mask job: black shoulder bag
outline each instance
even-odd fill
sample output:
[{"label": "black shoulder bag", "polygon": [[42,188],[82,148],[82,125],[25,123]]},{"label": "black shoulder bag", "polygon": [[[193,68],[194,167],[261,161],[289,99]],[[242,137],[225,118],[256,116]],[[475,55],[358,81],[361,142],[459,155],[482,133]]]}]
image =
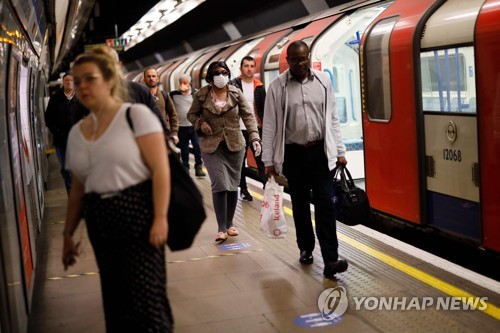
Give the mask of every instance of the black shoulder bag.
[{"label": "black shoulder bag", "polygon": [[[193,241],[206,217],[202,195],[189,174],[170,147],[170,141],[166,137],[166,141],[169,159],[171,180],[171,188],[170,203],[168,213],[169,228],[167,244],[172,251],[187,249],[192,245]],[[130,115],[130,106],[126,111],[126,115],[127,121],[132,131],[134,130],[132,121]]]},{"label": "black shoulder bag", "polygon": [[333,200],[336,208],[336,212],[337,220],[347,225],[352,226],[369,222],[371,214],[371,210],[368,198],[365,191],[355,185],[350,173],[345,166],[340,166],[333,169],[334,175],[333,181],[334,183],[334,192],[335,192]]}]

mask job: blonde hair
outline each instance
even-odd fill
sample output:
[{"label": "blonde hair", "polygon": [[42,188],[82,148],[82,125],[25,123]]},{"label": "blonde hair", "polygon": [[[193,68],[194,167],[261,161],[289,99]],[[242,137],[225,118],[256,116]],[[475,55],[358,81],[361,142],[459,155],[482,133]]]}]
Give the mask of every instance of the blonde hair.
[{"label": "blonde hair", "polygon": [[122,78],[122,71],[119,63],[118,56],[115,50],[107,46],[101,46],[94,49],[90,52],[79,55],[75,60],[73,67],[87,63],[92,63],[96,64],[100,71],[104,80],[111,83],[111,96],[122,102],[125,101],[128,94],[127,88],[123,79]]}]

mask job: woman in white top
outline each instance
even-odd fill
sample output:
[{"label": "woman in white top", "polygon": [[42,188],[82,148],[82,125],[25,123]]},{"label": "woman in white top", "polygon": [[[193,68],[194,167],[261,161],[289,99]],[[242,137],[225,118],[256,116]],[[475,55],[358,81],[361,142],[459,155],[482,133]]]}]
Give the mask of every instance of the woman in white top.
[{"label": "woman in white top", "polygon": [[[77,57],[72,70],[77,95],[80,101],[90,110],[90,114],[72,128],[69,135],[66,159],[66,167],[71,170],[73,177],[64,232],[63,262],[66,267],[74,264],[78,254],[72,236],[83,215],[99,268],[107,332],[172,332],[172,316],[166,292],[165,245],[168,234],[167,212],[170,199],[170,173],[163,131],[159,119],[145,105],[124,103],[125,89],[122,82],[120,70],[107,48],[103,47]],[[129,127],[125,114],[128,108],[134,128]]]}]

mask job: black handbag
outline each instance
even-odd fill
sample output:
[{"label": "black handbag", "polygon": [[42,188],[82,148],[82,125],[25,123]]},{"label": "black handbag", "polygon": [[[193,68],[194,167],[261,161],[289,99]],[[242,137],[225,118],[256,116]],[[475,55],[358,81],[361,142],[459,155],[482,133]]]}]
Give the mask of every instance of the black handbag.
[{"label": "black handbag", "polygon": [[[166,138],[170,168],[171,182],[171,191],[169,208],[168,213],[169,228],[167,244],[172,252],[189,248],[192,244],[202,224],[206,218],[206,214],[201,193],[186,169],[182,164],[175,152],[177,148]],[[126,112],[127,121],[133,132],[133,126],[130,115],[130,107]]]},{"label": "black handbag", "polygon": [[336,208],[336,212],[337,220],[347,225],[352,226],[369,222],[371,214],[371,210],[367,194],[364,190],[356,186],[355,185],[350,173],[345,166],[340,166],[333,169],[334,175],[333,181],[334,183],[334,196],[333,200]]}]

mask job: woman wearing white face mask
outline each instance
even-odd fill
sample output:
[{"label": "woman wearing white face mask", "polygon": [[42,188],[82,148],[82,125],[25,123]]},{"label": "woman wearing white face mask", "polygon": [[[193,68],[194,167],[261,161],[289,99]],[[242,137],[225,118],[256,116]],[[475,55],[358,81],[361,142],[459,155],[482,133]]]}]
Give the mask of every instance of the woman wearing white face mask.
[{"label": "woman wearing white face mask", "polygon": [[201,88],[195,95],[192,105],[187,116],[201,139],[201,145],[202,157],[209,174],[211,181],[213,202],[218,224],[218,232],[216,236],[216,242],[224,242],[230,236],[238,236],[238,230],[232,225],[237,202],[241,166],[245,152],[245,140],[242,134],[239,123],[240,116],[248,131],[250,141],[257,156],[261,154],[261,148],[256,119],[241,90],[232,85],[228,85],[230,77],[230,71],[225,61],[216,61],[211,63],[207,71],[206,80],[210,85]]}]

